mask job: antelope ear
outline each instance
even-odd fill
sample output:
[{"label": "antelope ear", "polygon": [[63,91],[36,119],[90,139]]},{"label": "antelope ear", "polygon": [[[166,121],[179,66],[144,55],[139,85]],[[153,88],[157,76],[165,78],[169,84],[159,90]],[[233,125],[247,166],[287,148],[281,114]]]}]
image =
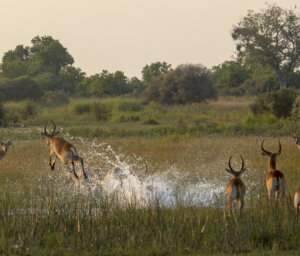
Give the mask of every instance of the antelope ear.
[{"label": "antelope ear", "polygon": [[294,132],[293,134],[293,138],[296,139],[297,139],[297,136]]},{"label": "antelope ear", "polygon": [[233,175],[235,175],[235,172],[227,168],[224,169],[229,173]]},{"label": "antelope ear", "polygon": [[59,131],[56,131],[54,134],[55,137],[58,133],[59,135]]},{"label": "antelope ear", "polygon": [[246,169],[242,169],[239,173],[239,175],[241,175],[248,169],[244,168]]}]

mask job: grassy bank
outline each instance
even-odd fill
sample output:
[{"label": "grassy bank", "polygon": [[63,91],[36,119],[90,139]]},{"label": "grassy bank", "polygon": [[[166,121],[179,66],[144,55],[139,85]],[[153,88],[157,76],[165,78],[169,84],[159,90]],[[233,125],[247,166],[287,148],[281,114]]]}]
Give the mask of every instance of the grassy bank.
[{"label": "grassy bank", "polygon": [[[181,138],[211,136],[288,136],[292,134],[298,126],[298,113],[289,119],[277,119],[271,114],[267,114],[259,116],[255,116],[249,112],[249,104],[254,100],[250,98],[226,98],[199,104],[194,104],[182,106],[164,106],[156,103],[152,103],[146,106],[141,105],[137,99],[128,99],[116,98],[114,99],[108,99],[72,100],[68,105],[52,107],[35,106],[36,112],[32,107],[26,107],[27,102],[15,103],[7,103],[3,106],[7,111],[7,122],[9,126],[17,126],[35,128],[42,128],[46,120],[54,120],[57,124],[58,128],[63,128],[63,132],[67,133],[73,136],[88,138],[139,137],[155,138],[168,137],[174,140]],[[31,135],[37,137],[38,133],[35,129],[30,129]]]}]

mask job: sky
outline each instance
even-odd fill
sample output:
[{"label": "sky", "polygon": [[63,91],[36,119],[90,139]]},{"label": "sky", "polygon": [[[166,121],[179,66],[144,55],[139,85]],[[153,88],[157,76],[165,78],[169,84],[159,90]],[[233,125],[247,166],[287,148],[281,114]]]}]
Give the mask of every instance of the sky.
[{"label": "sky", "polygon": [[100,73],[103,69],[112,72],[121,70],[129,77],[141,77],[141,72],[144,66],[158,61],[164,61],[171,64],[174,69],[178,64],[191,63],[196,64],[200,63],[209,68],[220,64],[236,56],[235,44],[231,37],[232,28],[246,15],[249,9],[258,11],[266,7],[266,2],[275,3],[283,8],[300,10],[300,0],[294,0],[147,0],[0,0],[0,59],[2,60],[3,54],[19,45],[30,46],[32,37],[49,35],[58,40],[66,48],[75,60],[74,66],[78,67],[89,75]]}]

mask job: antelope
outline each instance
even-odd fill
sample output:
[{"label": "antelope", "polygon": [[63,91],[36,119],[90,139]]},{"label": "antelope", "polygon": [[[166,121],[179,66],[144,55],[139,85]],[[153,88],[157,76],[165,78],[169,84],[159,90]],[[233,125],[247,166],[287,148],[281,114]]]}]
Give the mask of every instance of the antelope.
[{"label": "antelope", "polygon": [[233,175],[233,177],[229,182],[226,187],[227,199],[228,207],[229,211],[230,211],[236,207],[234,207],[236,203],[239,203],[240,211],[241,212],[244,206],[244,198],[246,190],[246,188],[242,180],[241,181],[241,176],[244,172],[246,169],[244,165],[244,160],[242,156],[240,156],[242,161],[242,165],[240,171],[236,171],[232,169],[231,163],[232,155],[229,159],[228,163],[229,169],[225,168],[227,172]]},{"label": "antelope", "polygon": [[285,192],[285,179],[284,175],[281,171],[277,170],[276,169],[276,162],[277,158],[281,153],[281,145],[280,141],[278,141],[279,145],[279,150],[275,153],[270,152],[265,150],[263,146],[264,140],[263,140],[261,144],[262,155],[267,156],[268,158],[268,174],[266,178],[266,184],[268,192],[268,196],[271,201],[276,201],[278,197],[284,198]]},{"label": "antelope", "polygon": [[[56,131],[56,126],[54,121],[52,121],[54,128],[51,134],[48,133],[46,129],[47,123],[47,121],[45,125],[44,130],[41,134],[46,137],[46,144],[50,146],[49,165],[52,171],[54,169],[57,157],[59,157],[62,163],[66,165],[70,163],[72,164],[74,177],[72,177],[74,181],[78,180],[78,176],[75,170],[75,166],[74,162],[80,162],[82,167],[82,172],[85,178],[87,178],[87,176],[84,170],[83,159],[79,157],[76,147],[71,144],[62,138],[56,137],[56,135],[60,132]],[[52,157],[55,153],[55,158],[53,162],[52,164]]]},{"label": "antelope", "polygon": [[296,210],[296,213],[298,216],[300,204],[300,186],[296,192],[295,191],[294,198],[294,206]]},{"label": "antelope", "polygon": [[9,148],[12,143],[12,139],[10,135],[10,140],[6,143],[0,142],[0,161],[3,157],[4,158],[7,153]]}]

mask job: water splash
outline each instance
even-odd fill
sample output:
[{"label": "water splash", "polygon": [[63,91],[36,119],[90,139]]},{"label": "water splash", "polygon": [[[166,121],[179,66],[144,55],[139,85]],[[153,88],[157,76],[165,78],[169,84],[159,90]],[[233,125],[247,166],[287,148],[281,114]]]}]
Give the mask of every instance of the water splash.
[{"label": "water splash", "polygon": [[[80,193],[95,196],[100,192],[108,197],[113,197],[123,204],[133,204],[141,206],[146,206],[154,203],[158,203],[163,206],[171,207],[177,204],[191,206],[208,206],[216,203],[219,197],[224,194],[224,183],[218,180],[191,179],[182,171],[173,166],[164,165],[160,171],[152,175],[145,173],[145,161],[142,159],[133,155],[129,156],[125,154],[116,153],[114,149],[108,144],[92,141],[89,146],[88,150],[81,154],[85,162],[85,170],[89,177],[88,181],[82,180],[81,185],[77,188],[77,192]],[[52,175],[51,179],[56,179]],[[68,188],[72,188],[71,184]]]}]

